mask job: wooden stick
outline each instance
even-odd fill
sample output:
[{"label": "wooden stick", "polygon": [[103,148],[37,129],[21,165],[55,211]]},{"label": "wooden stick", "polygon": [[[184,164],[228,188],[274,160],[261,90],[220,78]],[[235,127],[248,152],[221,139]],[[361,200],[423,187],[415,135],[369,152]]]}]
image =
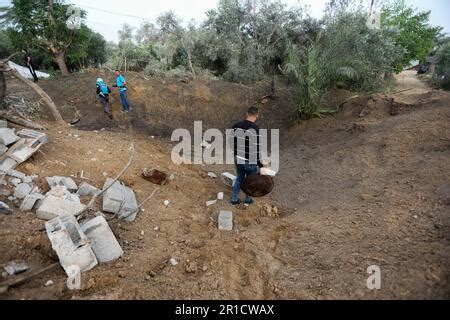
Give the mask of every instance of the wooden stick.
[{"label": "wooden stick", "polygon": [[18,286],[24,284],[24,283],[29,281],[38,276],[53,269],[60,265],[59,263],[55,263],[51,265],[42,269],[26,274],[23,276],[19,278],[8,281],[3,282],[0,286],[0,293],[4,293],[8,291],[10,288]]}]

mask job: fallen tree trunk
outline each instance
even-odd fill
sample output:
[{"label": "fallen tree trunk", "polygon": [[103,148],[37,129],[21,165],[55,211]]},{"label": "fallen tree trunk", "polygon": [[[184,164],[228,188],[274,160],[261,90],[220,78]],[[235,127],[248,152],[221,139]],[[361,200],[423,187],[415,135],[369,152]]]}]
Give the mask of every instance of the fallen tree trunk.
[{"label": "fallen tree trunk", "polygon": [[61,115],[53,101],[47,94],[47,93],[36,84],[33,82],[21,76],[17,71],[13,70],[11,70],[11,74],[15,77],[23,82],[29,86],[42,98],[45,103],[49,108],[51,113],[52,113],[54,119],[59,123],[67,125],[66,124]]},{"label": "fallen tree trunk", "polygon": [[12,123],[31,129],[36,130],[46,130],[46,128],[36,123],[22,117],[17,116],[6,110],[0,110],[0,118],[2,118]]}]

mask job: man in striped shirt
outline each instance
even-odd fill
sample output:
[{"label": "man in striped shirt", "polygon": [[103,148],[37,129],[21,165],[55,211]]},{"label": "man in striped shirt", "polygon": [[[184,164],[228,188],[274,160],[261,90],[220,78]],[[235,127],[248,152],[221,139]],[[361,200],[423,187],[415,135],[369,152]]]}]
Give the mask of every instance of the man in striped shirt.
[{"label": "man in striped shirt", "polygon": [[[237,173],[237,178],[233,186],[232,199],[231,201],[232,205],[237,205],[241,203],[239,196],[242,183],[248,175],[258,174],[259,170],[262,166],[260,152],[260,139],[259,128],[256,124],[259,117],[259,110],[255,107],[251,107],[248,111],[246,120],[239,122],[233,126],[234,134],[234,157]],[[248,194],[244,202],[247,206],[253,204],[253,199]]]}]

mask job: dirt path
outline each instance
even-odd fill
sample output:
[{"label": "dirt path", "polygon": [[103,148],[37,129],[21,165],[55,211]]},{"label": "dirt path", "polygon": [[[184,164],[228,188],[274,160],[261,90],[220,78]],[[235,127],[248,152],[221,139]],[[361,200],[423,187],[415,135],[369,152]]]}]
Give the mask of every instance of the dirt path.
[{"label": "dirt path", "polygon": [[[258,200],[257,205],[247,210],[237,210],[224,202],[206,209],[205,202],[225,190],[227,200],[231,195],[217,179],[207,178],[207,171],[219,172],[233,167],[199,167],[175,166],[170,159],[171,146],[163,139],[152,139],[130,127],[108,131],[82,131],[75,128],[55,128],[48,122],[50,143],[19,169],[29,174],[39,174],[42,189],[46,188],[44,177],[54,175],[73,175],[78,184],[80,171],[93,184],[100,186],[104,184],[104,173],[112,177],[128,160],[127,147],[133,139],[137,144],[138,158],[124,177],[125,183],[133,187],[139,200],[144,199],[155,187],[139,177],[144,167],[156,167],[175,175],[175,180],[161,190],[132,224],[113,222],[111,226],[125,252],[124,257],[112,264],[102,265],[83,275],[81,291],[71,292],[65,288],[66,277],[62,270],[57,270],[12,291],[1,298],[50,299],[346,299],[352,298],[369,299],[411,299],[450,298],[450,210],[434,192],[437,188],[449,183],[450,161],[450,94],[429,89],[411,75],[400,76],[399,90],[413,86],[418,91],[402,93],[394,96],[376,95],[353,99],[334,117],[314,120],[282,131],[281,170],[276,180],[276,189],[270,197]],[[42,267],[58,261],[42,228],[44,224],[31,213],[17,213],[10,216],[0,216],[0,264],[16,259],[24,259],[33,266]],[[235,229],[231,234],[217,231],[218,209],[231,209],[235,215]],[[382,289],[377,292],[366,289],[367,269],[369,265],[379,265],[382,271]],[[220,108],[229,84],[215,83],[223,95],[200,102],[195,96],[186,98],[200,108]],[[80,97],[83,101],[78,107],[89,112],[91,98]],[[280,108],[276,99],[264,106],[269,113]],[[283,114],[265,123],[281,123]],[[50,91],[57,83],[47,83],[50,93],[54,95],[61,91]],[[168,264],[171,257],[180,263],[174,267]],[[50,279],[56,283],[50,287],[42,286]],[[165,199],[172,201],[168,209],[162,204]],[[180,93],[185,100],[188,90]],[[245,95],[249,88],[240,88]],[[176,112],[177,108],[170,108],[170,113]],[[172,83],[173,95],[177,86]],[[275,205],[278,210],[267,210]],[[212,124],[216,119],[207,117]]]}]

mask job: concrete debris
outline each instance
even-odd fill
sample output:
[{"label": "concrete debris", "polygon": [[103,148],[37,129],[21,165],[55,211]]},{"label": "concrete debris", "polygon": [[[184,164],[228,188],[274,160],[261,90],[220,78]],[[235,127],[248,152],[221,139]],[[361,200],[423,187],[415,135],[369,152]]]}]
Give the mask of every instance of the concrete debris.
[{"label": "concrete debris", "polygon": [[85,182],[83,182],[80,186],[77,192],[78,195],[82,197],[87,196],[94,196],[99,190],[95,187]]},{"label": "concrete debris", "polygon": [[208,174],[208,178],[209,177],[214,179],[218,177],[217,176],[216,174],[212,172],[208,172],[207,176]]},{"label": "concrete debris", "polygon": [[[138,210],[138,206],[135,195],[132,189],[125,186],[117,180],[103,195],[103,211],[115,214],[117,214],[119,219],[124,219],[125,221],[132,222],[135,220]],[[105,183],[103,190],[107,188],[115,180],[108,178]]]},{"label": "concrete debris", "polygon": [[73,179],[69,177],[62,177],[57,176],[53,177],[48,177],[46,178],[48,185],[49,183],[50,188],[53,188],[59,186],[65,186],[69,192],[76,192],[78,189],[78,187]]},{"label": "concrete debris", "polygon": [[217,196],[217,200],[223,200],[224,198],[224,192],[219,192]]},{"label": "concrete debris", "polygon": [[178,265],[178,261],[174,258],[171,258],[169,261],[169,263],[173,266],[174,266]]},{"label": "concrete debris", "polygon": [[0,128],[0,144],[7,146],[12,144],[18,141],[20,138],[15,134],[14,129],[4,128]]},{"label": "concrete debris", "polygon": [[1,144],[0,145],[0,156],[1,156],[7,152],[8,150],[8,149],[5,145]]},{"label": "concrete debris", "polygon": [[97,259],[90,245],[90,240],[81,229],[76,219],[73,215],[65,215],[46,222],[45,227],[53,249],[57,254],[61,265],[69,277],[69,267],[74,265],[79,266],[81,271],[85,272],[90,270],[98,264]]},{"label": "concrete debris", "polygon": [[220,211],[218,223],[219,225],[219,230],[224,231],[232,231],[233,229],[233,213],[229,211],[222,211],[224,210]]},{"label": "concrete debris", "polygon": [[167,207],[170,205],[170,201],[168,200],[166,200],[162,203]]},{"label": "concrete debris", "polygon": [[24,183],[20,183],[15,189],[14,193],[14,197],[19,199],[23,199],[32,191],[32,187],[28,184]]},{"label": "concrete debris", "polygon": [[39,219],[46,220],[50,220],[59,217],[68,216],[74,216],[79,212],[85,209],[85,205],[77,203],[73,201],[66,199],[59,198],[52,195],[48,195],[43,199],[41,204],[36,212]]},{"label": "concrete debris", "polygon": [[21,261],[20,262],[14,261],[10,261],[4,268],[5,270],[10,276],[22,273],[28,270],[29,268],[29,267],[25,262]]},{"label": "concrete debris", "polygon": [[48,143],[48,136],[45,134],[41,132],[36,131],[27,129],[20,130],[22,131],[17,132],[17,136],[21,137],[20,138],[33,140],[42,144]]},{"label": "concrete debris", "polygon": [[47,135],[40,132],[35,131],[26,129],[27,130],[22,130],[17,133],[17,137],[18,139],[13,142],[16,142],[8,151],[6,155],[15,161],[20,164],[26,161],[36,152],[41,148],[41,146],[48,142],[48,138]]},{"label": "concrete debris", "polygon": [[44,286],[47,287],[55,285],[53,284],[55,283],[51,280],[48,280],[45,284]]},{"label": "concrete debris", "polygon": [[3,156],[3,157],[0,161],[0,172],[4,172],[6,173],[13,169],[15,169],[19,164],[18,162],[11,158],[7,156]]},{"label": "concrete debris", "polygon": [[34,207],[39,200],[43,200],[45,198],[42,194],[36,193],[29,193],[25,198],[20,207],[20,210],[24,212],[33,210]]},{"label": "concrete debris", "polygon": [[81,229],[90,240],[91,242],[91,247],[99,263],[105,263],[114,261],[120,258],[124,253],[121,247],[107,222],[103,216],[100,215],[95,218],[85,223],[81,227]]},{"label": "concrete debris", "polygon": [[233,175],[233,174],[226,172],[224,173],[222,173],[221,178],[222,182],[227,186],[231,188],[233,187],[234,183],[236,180],[236,176]]},{"label": "concrete debris", "polygon": [[12,212],[8,205],[1,201],[0,202],[0,214],[11,214]]},{"label": "concrete debris", "polygon": [[16,197],[10,196],[8,198],[9,201],[15,201],[16,199]]},{"label": "concrete debris", "polygon": [[217,200],[211,200],[206,202],[206,206],[209,207],[217,204]]},{"label": "concrete debris", "polygon": [[274,177],[276,176],[276,172],[273,170],[269,168],[261,168],[260,170],[260,174],[264,176],[269,176]]},{"label": "concrete debris", "polygon": [[21,181],[23,180],[16,178],[12,178],[11,180],[10,178],[10,183],[16,187],[23,182]]},{"label": "concrete debris", "polygon": [[7,172],[7,176],[8,174],[9,176],[23,180],[26,178],[26,175],[23,173],[19,171],[13,170],[11,170]]},{"label": "concrete debris", "polygon": [[8,128],[8,122],[5,120],[0,120],[0,128]]}]

